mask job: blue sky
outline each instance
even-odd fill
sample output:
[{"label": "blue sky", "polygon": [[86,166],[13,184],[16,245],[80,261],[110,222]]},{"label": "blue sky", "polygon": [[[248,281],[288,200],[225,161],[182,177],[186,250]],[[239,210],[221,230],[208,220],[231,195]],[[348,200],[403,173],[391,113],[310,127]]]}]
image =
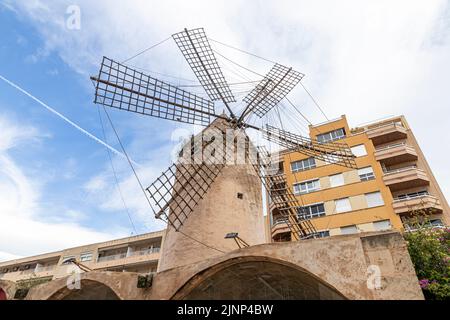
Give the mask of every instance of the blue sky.
[{"label": "blue sky", "polygon": [[[204,27],[211,37],[291,66],[306,74],[304,82],[331,118],[345,113],[352,126],[391,115],[404,114],[410,123],[445,194],[450,193],[450,174],[447,149],[442,155],[450,113],[448,86],[450,75],[450,13],[447,1],[435,1],[426,4],[422,1],[378,1],[374,3],[355,1],[254,1],[208,1],[132,1],[124,3],[106,1],[0,0],[0,27],[3,31],[0,43],[0,75],[16,83],[91,133],[103,139],[97,108],[93,103],[93,89],[88,75],[96,73],[103,55],[122,60],[184,28]],[[116,187],[105,148],[100,145],[4,82],[0,80],[0,218],[0,260],[39,253],[131,234],[133,230]],[[139,164],[138,171],[146,187],[169,163],[173,131],[187,126],[112,110],[111,115],[129,154]],[[113,156],[124,198],[138,232],[162,229],[164,225],[154,220],[124,158]],[[133,60],[133,64],[158,72],[188,79],[195,79],[175,45],[170,41]],[[290,96],[314,123],[324,120],[303,91],[297,89]],[[220,48],[228,57],[265,74],[271,66],[253,58]],[[81,11],[81,30],[69,30],[66,25],[68,5],[77,4]],[[110,128],[107,128],[107,142],[119,149]],[[179,85],[193,82],[164,77]]]}]

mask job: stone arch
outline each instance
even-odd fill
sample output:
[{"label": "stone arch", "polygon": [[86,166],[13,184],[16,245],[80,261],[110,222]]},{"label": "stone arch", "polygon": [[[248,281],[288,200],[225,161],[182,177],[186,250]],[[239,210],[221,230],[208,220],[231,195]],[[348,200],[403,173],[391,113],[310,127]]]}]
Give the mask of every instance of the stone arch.
[{"label": "stone arch", "polygon": [[57,291],[47,299],[49,300],[120,300],[118,294],[108,285],[99,281],[89,280],[84,279],[80,281],[80,286],[77,288],[70,289],[66,286]]},{"label": "stone arch", "polygon": [[138,273],[124,272],[94,271],[79,274],[80,287],[79,291],[75,286],[74,290],[70,290],[67,285],[68,280],[70,284],[71,276],[57,279],[41,285],[31,288],[29,293],[26,298],[28,300],[51,300],[74,299],[80,300],[85,299],[117,299],[121,300],[130,299],[144,299],[146,292],[137,287],[138,277]]},{"label": "stone arch", "polygon": [[261,256],[245,256],[247,257],[232,258],[209,267],[199,272],[191,278],[173,295],[172,299],[181,300],[211,299],[268,300],[273,299],[318,300],[342,300],[347,298],[335,288],[309,271],[297,265],[287,261]]}]

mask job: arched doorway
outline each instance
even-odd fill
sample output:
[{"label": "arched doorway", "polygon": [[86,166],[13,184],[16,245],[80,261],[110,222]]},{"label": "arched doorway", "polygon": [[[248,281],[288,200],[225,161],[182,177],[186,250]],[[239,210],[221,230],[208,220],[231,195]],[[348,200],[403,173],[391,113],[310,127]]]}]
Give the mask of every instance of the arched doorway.
[{"label": "arched doorway", "polygon": [[96,281],[88,280],[82,280],[81,282],[80,289],[73,289],[71,290],[66,287],[58,291],[49,298],[49,300],[120,300],[117,294],[108,286],[102,283]]},{"label": "arched doorway", "polygon": [[7,296],[5,291],[1,288],[0,289],[0,301],[5,300],[7,300]]},{"label": "arched doorway", "polygon": [[306,271],[289,264],[271,261],[263,261],[241,261],[229,264],[222,268],[219,266],[212,267],[210,271],[204,271],[189,281],[175,294],[174,299],[197,300],[205,299],[208,300],[217,300],[221,299],[228,300],[290,300],[341,300],[346,298],[335,289],[323,281]]}]

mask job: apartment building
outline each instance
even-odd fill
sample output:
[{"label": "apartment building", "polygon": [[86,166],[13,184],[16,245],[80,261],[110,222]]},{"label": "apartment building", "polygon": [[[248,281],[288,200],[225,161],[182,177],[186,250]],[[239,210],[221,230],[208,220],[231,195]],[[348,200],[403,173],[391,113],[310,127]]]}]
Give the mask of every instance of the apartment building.
[{"label": "apartment building", "polygon": [[[284,172],[288,186],[292,190],[299,202],[298,215],[299,219],[308,219],[313,224],[321,237],[362,232],[396,229],[402,231],[411,229],[411,219],[416,216],[427,217],[428,223],[437,226],[450,225],[450,211],[449,206],[404,116],[392,118],[351,129],[344,115],[337,119],[309,127],[310,138],[323,142],[337,141],[347,143],[356,157],[357,170],[329,163],[294,152],[285,150],[281,152],[280,167]],[[292,238],[285,220],[276,209],[269,205],[268,230],[273,241],[288,241]]]},{"label": "apartment building", "polygon": [[159,231],[131,237],[99,243],[67,249],[51,253],[0,263],[0,280],[7,280],[17,282],[29,280],[51,280],[64,277],[72,273],[74,269],[73,260],[90,270],[117,271],[135,272],[144,274],[153,273],[157,271],[164,231]]}]

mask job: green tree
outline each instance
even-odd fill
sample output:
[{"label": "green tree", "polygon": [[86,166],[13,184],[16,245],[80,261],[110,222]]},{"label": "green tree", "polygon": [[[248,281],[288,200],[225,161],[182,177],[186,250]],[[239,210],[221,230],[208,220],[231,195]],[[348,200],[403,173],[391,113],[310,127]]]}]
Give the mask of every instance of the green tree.
[{"label": "green tree", "polygon": [[449,279],[450,269],[450,254],[449,250],[450,238],[450,228],[440,228],[432,227],[428,221],[423,221],[412,224],[415,230],[404,234],[405,240],[407,241],[408,249],[418,277],[420,285],[426,298],[432,300],[450,300],[450,283]]}]

